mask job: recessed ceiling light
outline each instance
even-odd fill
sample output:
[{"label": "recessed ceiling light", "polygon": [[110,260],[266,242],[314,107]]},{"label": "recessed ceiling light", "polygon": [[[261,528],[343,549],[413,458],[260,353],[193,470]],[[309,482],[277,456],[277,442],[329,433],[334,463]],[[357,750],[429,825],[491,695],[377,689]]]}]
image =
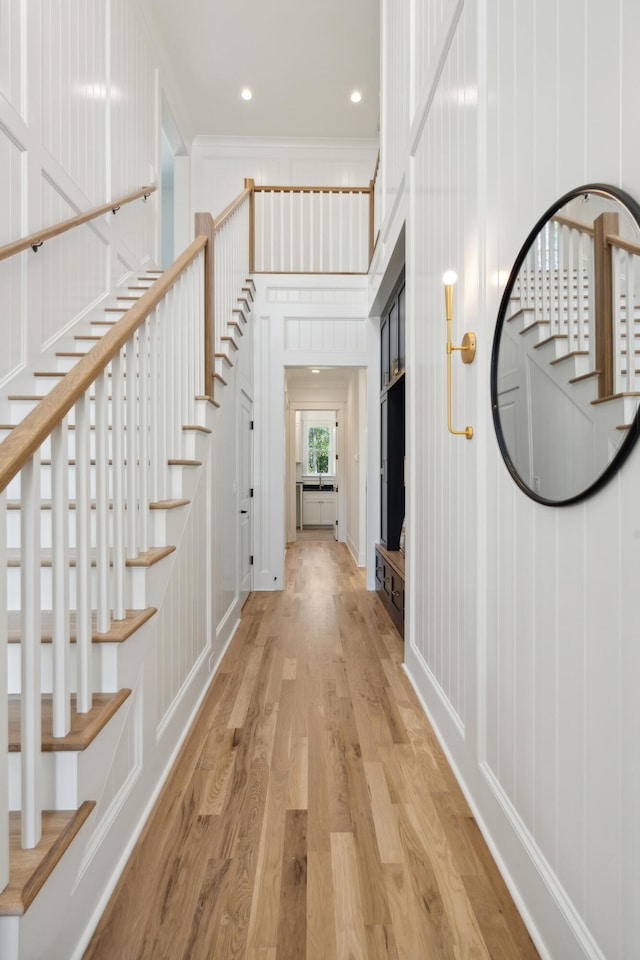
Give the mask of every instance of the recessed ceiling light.
[{"label": "recessed ceiling light", "polygon": [[362,100],[362,96],[360,92],[358,91],[353,91],[350,97],[352,103],[358,103]]},{"label": "recessed ceiling light", "polygon": [[248,88],[244,88],[241,92],[241,96],[243,100],[247,101],[251,100],[253,96],[252,91]]},{"label": "recessed ceiling light", "polygon": [[320,372],[320,370],[316,368],[310,370],[314,374],[319,374]]}]

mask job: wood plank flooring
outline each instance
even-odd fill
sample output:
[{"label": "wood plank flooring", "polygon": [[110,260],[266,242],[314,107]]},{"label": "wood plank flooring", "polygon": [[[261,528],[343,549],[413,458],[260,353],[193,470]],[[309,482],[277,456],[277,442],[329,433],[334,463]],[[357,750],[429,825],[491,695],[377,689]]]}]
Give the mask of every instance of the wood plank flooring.
[{"label": "wood plank flooring", "polygon": [[163,792],[85,954],[85,960],[187,960],[534,960],[538,955],[517,912],[402,668],[402,643],[377,597],[364,589],[364,581],[343,544],[332,541],[289,544],[284,592],[252,594],[245,606],[242,621]]}]

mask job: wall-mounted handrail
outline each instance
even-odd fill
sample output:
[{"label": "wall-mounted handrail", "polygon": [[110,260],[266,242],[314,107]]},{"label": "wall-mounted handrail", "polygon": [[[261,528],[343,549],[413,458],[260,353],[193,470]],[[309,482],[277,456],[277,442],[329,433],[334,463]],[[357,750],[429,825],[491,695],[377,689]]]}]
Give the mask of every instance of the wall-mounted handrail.
[{"label": "wall-mounted handrail", "polygon": [[175,262],[105,335],[11,432],[0,444],[0,492],[2,492],[101,373],[116,356],[129,339],[158,305],[207,242],[206,237],[197,237]]},{"label": "wall-mounted handrail", "polygon": [[116,213],[119,208],[140,198],[145,199],[158,189],[156,184],[144,186],[139,190],[124,197],[116,199],[71,218],[0,247],[0,261],[8,258],[30,248],[36,250],[46,241],[110,212]]}]

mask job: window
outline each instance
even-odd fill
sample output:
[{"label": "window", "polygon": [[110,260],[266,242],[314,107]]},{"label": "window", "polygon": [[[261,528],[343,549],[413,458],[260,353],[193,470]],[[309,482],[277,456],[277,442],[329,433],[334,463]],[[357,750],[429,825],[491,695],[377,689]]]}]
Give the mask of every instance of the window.
[{"label": "window", "polygon": [[301,435],[301,457],[303,476],[335,476],[336,470],[336,430],[335,426],[336,414],[332,411],[304,411],[302,416]]},{"label": "window", "polygon": [[307,441],[308,457],[307,461],[308,471],[309,474],[329,474],[329,468],[330,433],[328,427],[313,426],[308,427]]}]

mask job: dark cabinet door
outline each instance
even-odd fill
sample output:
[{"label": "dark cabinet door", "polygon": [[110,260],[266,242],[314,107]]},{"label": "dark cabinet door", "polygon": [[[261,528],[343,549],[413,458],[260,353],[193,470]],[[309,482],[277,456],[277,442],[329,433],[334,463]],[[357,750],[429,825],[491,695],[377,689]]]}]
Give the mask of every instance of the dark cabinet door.
[{"label": "dark cabinet door", "polygon": [[399,315],[397,301],[391,307],[388,315],[389,337],[390,371],[390,378],[393,379],[401,369],[399,361]]},{"label": "dark cabinet door", "polygon": [[389,471],[388,448],[389,439],[388,428],[388,405],[386,394],[381,401],[381,517],[380,540],[383,545],[387,546],[388,534],[389,494]]},{"label": "dark cabinet door", "polygon": [[389,382],[390,376],[390,349],[388,316],[384,316],[381,321],[381,390],[385,389]]},{"label": "dark cabinet door", "polygon": [[398,313],[398,337],[397,350],[399,370],[405,370],[405,319],[406,313],[405,309],[406,305],[405,288],[403,284],[398,295],[397,309]]}]

